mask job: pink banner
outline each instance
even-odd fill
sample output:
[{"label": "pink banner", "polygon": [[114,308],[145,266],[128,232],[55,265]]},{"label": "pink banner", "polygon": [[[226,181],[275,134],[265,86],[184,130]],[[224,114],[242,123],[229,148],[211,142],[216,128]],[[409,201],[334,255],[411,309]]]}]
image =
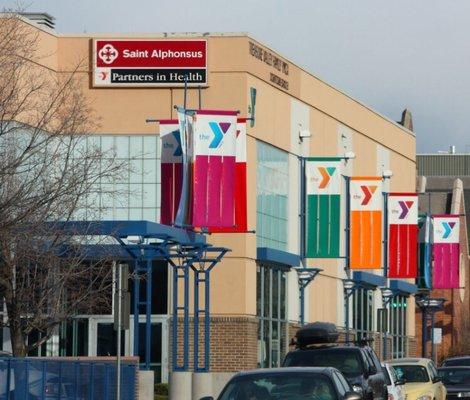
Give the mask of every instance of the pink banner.
[{"label": "pink banner", "polygon": [[210,228],[235,227],[235,212],[234,207],[236,164],[236,146],[237,112],[227,111],[198,110],[194,116],[193,169],[193,194],[192,223],[193,227]]},{"label": "pink banner", "polygon": [[460,224],[460,217],[457,215],[433,215],[433,222],[433,289],[450,289],[459,288],[460,283],[459,278],[460,246],[459,238]]}]

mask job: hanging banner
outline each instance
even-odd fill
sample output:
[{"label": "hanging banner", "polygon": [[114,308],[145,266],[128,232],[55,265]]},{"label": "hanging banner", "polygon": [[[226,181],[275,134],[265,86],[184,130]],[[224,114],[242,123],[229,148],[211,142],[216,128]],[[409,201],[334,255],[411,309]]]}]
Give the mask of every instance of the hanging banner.
[{"label": "hanging banner", "polygon": [[340,250],[340,210],[342,178],[341,173],[341,159],[336,157],[328,158],[315,157],[306,159],[305,164],[306,196],[306,258],[338,258]]},{"label": "hanging banner", "polygon": [[417,278],[417,257],[418,221],[418,197],[416,193],[389,193],[387,205],[388,221],[388,278]]},{"label": "hanging banner", "polygon": [[419,234],[419,245],[418,249],[419,255],[419,275],[417,281],[417,287],[425,289],[432,289],[431,280],[431,240],[430,236],[431,226],[431,218],[427,215],[420,215],[418,220]]},{"label": "hanging banner", "polygon": [[222,232],[226,233],[235,232],[246,232],[248,228],[247,223],[247,169],[246,165],[247,161],[247,156],[246,147],[247,143],[246,118],[237,118],[236,143],[236,152],[234,200],[235,202],[234,213],[235,225],[234,227],[222,228],[210,227],[209,231],[213,233]]},{"label": "hanging banner", "polygon": [[459,288],[459,271],[460,249],[459,235],[460,227],[460,219],[458,215],[433,215],[433,257],[434,261],[433,270],[433,289],[448,289]]},{"label": "hanging banner", "polygon": [[160,223],[170,225],[174,223],[181,195],[183,172],[182,174],[183,161],[181,141],[179,126],[178,120],[159,120],[160,129],[161,151],[161,202]]},{"label": "hanging banner", "polygon": [[350,269],[377,269],[382,267],[382,212],[383,206],[382,183],[382,177],[350,177]]},{"label": "hanging banner", "polygon": [[192,199],[191,195],[192,191],[192,173],[193,141],[194,119],[192,114],[187,114],[185,110],[179,107],[177,111],[181,143],[182,161],[182,176],[181,193],[177,211],[174,223],[175,226],[180,227],[187,227],[191,225],[191,203]]},{"label": "hanging banner", "polygon": [[193,117],[194,124],[193,163],[193,187],[192,226],[203,228],[236,227],[234,200],[235,190],[237,111],[197,110]]}]

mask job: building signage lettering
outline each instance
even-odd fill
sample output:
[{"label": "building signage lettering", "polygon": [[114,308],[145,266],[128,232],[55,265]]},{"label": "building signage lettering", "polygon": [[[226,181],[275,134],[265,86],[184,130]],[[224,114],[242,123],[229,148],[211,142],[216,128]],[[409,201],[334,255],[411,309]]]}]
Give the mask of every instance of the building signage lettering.
[{"label": "building signage lettering", "polygon": [[286,90],[289,90],[289,83],[287,80],[289,73],[289,64],[278,57],[274,54],[260,46],[250,41],[249,44],[249,51],[250,55],[259,60],[272,67],[283,74],[284,78],[276,74],[271,72],[270,74],[269,81]]},{"label": "building signage lettering", "polygon": [[187,80],[188,85],[207,85],[207,40],[148,40],[142,39],[134,40],[126,39],[122,40],[116,39],[96,39],[94,43],[94,65],[93,82],[94,86],[121,86],[132,87],[155,86],[183,86]]}]

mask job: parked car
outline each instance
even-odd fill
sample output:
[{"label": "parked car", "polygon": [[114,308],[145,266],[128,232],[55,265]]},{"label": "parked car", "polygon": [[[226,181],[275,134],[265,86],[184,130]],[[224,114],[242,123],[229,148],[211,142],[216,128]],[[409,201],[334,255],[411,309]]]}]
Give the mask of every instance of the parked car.
[{"label": "parked car", "polygon": [[470,367],[454,366],[456,367],[443,367],[438,369],[439,376],[441,377],[442,381],[445,386],[447,390],[447,399],[451,400],[464,399],[470,399]]},{"label": "parked car", "polygon": [[397,374],[398,378],[406,382],[403,386],[406,398],[410,400],[445,400],[447,391],[440,378],[432,360],[421,358],[404,358],[388,361],[388,362],[394,369]]},{"label": "parked car", "polygon": [[388,400],[405,400],[405,396],[404,391],[402,386],[403,386],[405,382],[399,379],[394,369],[387,363],[382,364],[383,370],[386,378],[387,384],[388,396]]},{"label": "parked car", "polygon": [[365,400],[387,400],[388,396],[386,379],[380,361],[372,348],[363,344],[345,343],[341,344],[337,343],[338,334],[334,324],[318,323],[307,324],[296,333],[296,343],[297,349],[290,352],[285,356],[283,367],[300,367],[304,366],[315,367],[332,367],[337,369],[344,375],[355,391],[362,395]]},{"label": "parked car", "polygon": [[[278,368],[274,369],[260,369],[238,373],[228,382],[216,400],[340,400],[361,400],[361,395],[353,391],[351,386],[337,369],[331,368]],[[199,400],[215,400],[210,395]]]},{"label": "parked car", "polygon": [[442,367],[455,366],[470,366],[470,356],[460,356],[456,357],[453,357],[445,359],[442,363]]}]

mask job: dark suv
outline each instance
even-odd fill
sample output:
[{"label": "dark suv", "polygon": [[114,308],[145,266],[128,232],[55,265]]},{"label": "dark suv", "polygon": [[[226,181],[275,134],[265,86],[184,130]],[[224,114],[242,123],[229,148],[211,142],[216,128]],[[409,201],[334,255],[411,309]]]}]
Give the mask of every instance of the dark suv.
[{"label": "dark suv", "polygon": [[[384,374],[379,360],[373,349],[366,345],[360,345],[353,343],[335,343],[321,344],[319,335],[315,335],[314,343],[306,345],[305,341],[295,350],[288,353],[285,358],[283,364],[284,367],[315,366],[333,367],[339,370],[345,377],[353,387],[354,390],[362,394],[364,400],[387,400],[388,396],[386,378]],[[315,322],[302,328],[316,330]],[[326,340],[326,342],[331,342],[331,340]]]}]

